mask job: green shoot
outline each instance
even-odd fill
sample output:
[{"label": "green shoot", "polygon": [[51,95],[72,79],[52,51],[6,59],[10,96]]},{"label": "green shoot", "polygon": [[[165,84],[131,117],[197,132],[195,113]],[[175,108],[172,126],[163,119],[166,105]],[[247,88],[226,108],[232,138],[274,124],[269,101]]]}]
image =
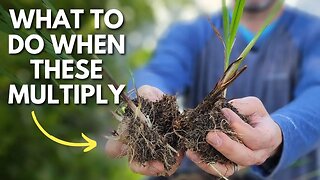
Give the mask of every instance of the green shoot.
[{"label": "green shoot", "polygon": [[282,7],[284,0],[279,0],[271,11],[270,15],[269,15],[264,23],[264,24],[260,30],[256,33],[254,37],[244,50],[239,57],[240,58],[241,56],[244,60],[245,58],[251,50],[252,48],[256,43],[259,38],[267,27],[272,21],[275,17],[280,11]]},{"label": "green shoot", "polygon": [[[237,60],[230,65],[229,64],[230,57],[238,28],[243,13],[245,2],[245,0],[237,0],[233,12],[232,17],[231,24],[228,24],[228,20],[229,16],[225,0],[222,0],[223,21],[224,37],[225,43],[224,41],[225,47],[225,65],[224,67],[225,73],[223,77],[218,84],[223,84],[224,93],[223,94],[225,98],[227,90],[227,85],[234,80],[235,75],[240,75],[238,74],[244,70],[238,70],[243,61],[256,43],[266,28],[272,21],[280,11],[282,7],[284,0],[277,1],[263,25],[255,35],[254,37],[246,47],[237,59]],[[223,87],[217,88],[219,89]]]},{"label": "green shoot", "polygon": [[3,68],[4,67],[0,67],[0,75],[2,75],[9,79],[15,83],[21,86],[23,85],[23,83],[17,76]]},{"label": "green shoot", "polygon": [[238,0],[235,2],[235,6],[232,14],[231,23],[229,21],[229,13],[226,4],[226,0],[222,0],[222,4],[223,20],[224,38],[226,46],[225,53],[225,62],[224,69],[225,71],[228,67],[230,62],[230,57],[232,50],[236,37],[236,36],[240,22],[243,12],[246,0]]},{"label": "green shoot", "polygon": [[224,38],[224,42],[227,42],[228,41],[228,37],[230,33],[230,29],[229,24],[230,24],[229,19],[229,14],[228,9],[226,4],[226,0],[222,0],[222,6],[223,18],[223,22]]}]

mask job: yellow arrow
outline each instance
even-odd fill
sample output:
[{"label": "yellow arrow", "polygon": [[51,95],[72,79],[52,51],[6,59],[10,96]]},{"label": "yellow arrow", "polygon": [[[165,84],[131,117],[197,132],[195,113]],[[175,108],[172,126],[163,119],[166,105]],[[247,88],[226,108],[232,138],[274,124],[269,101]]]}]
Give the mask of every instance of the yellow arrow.
[{"label": "yellow arrow", "polygon": [[34,111],[32,111],[31,114],[35,123],[40,130],[44,135],[50,139],[55,142],[66,146],[77,147],[87,147],[82,151],[87,152],[88,152],[95,148],[97,145],[96,141],[91,139],[84,134],[83,133],[81,134],[83,138],[86,142],[87,143],[78,143],[68,142],[57,138],[51,135],[45,130],[43,128],[40,124],[37,119]]}]

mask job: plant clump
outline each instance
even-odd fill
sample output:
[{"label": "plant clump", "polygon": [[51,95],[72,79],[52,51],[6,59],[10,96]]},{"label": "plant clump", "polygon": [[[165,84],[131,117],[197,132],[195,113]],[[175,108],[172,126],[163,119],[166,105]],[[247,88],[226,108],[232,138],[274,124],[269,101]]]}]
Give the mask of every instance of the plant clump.
[{"label": "plant clump", "polygon": [[248,122],[247,118],[239,113],[226,99],[220,96],[213,98],[209,95],[205,100],[194,109],[185,112],[180,118],[175,121],[174,125],[174,129],[178,136],[182,139],[184,144],[186,148],[191,150],[199,154],[202,161],[209,164],[219,163],[226,164],[233,163],[225,157],[218,151],[206,142],[206,137],[209,132],[218,130],[228,135],[231,139],[236,141],[242,143],[240,139],[234,131],[230,127],[228,122],[221,111],[221,109],[225,108],[229,108],[235,112],[246,122]]},{"label": "plant clump", "polygon": [[178,152],[187,149],[197,152],[200,156],[203,162],[210,164],[218,163],[227,164],[233,163],[225,157],[206,142],[206,137],[209,131],[221,131],[237,142],[243,143],[238,134],[232,130],[228,122],[221,111],[224,108],[229,108],[239,115],[241,119],[248,123],[248,118],[240,114],[226,99],[227,88],[246,68],[246,66],[240,67],[243,61],[259,38],[266,27],[273,20],[275,16],[281,9],[283,1],[278,1],[274,8],[262,27],[256,34],[237,59],[233,63],[229,64],[230,57],[235,40],[241,18],[245,5],[245,0],[241,1],[236,1],[234,7],[232,14],[231,23],[225,0],[222,0],[223,4],[222,13],[223,11],[223,37],[211,21],[210,22],[212,29],[224,45],[225,59],[224,73],[222,77],[211,92],[207,96],[196,108],[187,110],[182,113],[179,113],[176,97],[165,95],[160,101],[152,102],[139,96],[133,102],[124,94],[121,95],[129,107],[118,119],[122,121],[116,134],[120,141],[128,146],[128,155],[130,161],[136,161],[143,165],[147,162],[155,160],[163,163],[166,170],[170,170],[177,161]]},{"label": "plant clump", "polygon": [[176,164],[176,158],[181,147],[179,138],[174,132],[172,122],[181,115],[180,114],[175,96],[164,95],[162,99],[156,102],[152,102],[142,97],[133,100],[134,104],[139,108],[144,115],[150,122],[145,122],[138,118],[136,112],[134,112],[128,108],[125,111],[122,116],[122,121],[119,127],[118,132],[121,141],[129,147],[127,153],[130,161],[136,161],[143,165],[147,162],[155,160],[163,163],[166,170],[169,171],[174,164]]}]

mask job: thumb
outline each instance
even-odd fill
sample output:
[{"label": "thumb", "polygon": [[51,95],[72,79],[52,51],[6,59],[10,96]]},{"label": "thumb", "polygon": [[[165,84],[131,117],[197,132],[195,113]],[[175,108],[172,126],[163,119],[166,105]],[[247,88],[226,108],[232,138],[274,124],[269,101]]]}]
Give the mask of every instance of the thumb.
[{"label": "thumb", "polygon": [[138,92],[139,96],[143,97],[149,100],[155,102],[153,101],[157,101],[161,99],[162,99],[162,98],[164,94],[161,90],[155,87],[149,86],[150,85],[145,85],[141,87],[138,90]]},{"label": "thumb", "polygon": [[267,116],[269,115],[263,104],[260,99],[259,99],[256,97],[246,97],[244,98],[231,100],[229,103],[233,105],[239,112],[241,114],[245,116],[248,116],[257,115],[262,117]]}]

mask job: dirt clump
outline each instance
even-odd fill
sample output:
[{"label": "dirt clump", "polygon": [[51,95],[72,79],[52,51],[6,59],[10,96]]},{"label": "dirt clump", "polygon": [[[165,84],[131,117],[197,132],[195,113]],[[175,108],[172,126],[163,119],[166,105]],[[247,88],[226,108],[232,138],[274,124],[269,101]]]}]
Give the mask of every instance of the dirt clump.
[{"label": "dirt clump", "polygon": [[[147,162],[155,160],[163,163],[166,170],[169,171],[176,162],[176,158],[179,152],[189,149],[199,154],[203,162],[210,164],[218,163],[227,164],[233,163],[207,143],[206,137],[209,132],[218,130],[224,133],[237,142],[243,143],[238,135],[231,128],[228,122],[221,111],[224,108],[229,108],[239,115],[241,119],[248,123],[248,118],[242,115],[224,98],[225,90],[246,68],[245,66],[238,70],[236,66],[242,59],[238,59],[229,66],[220,80],[219,80],[214,88],[196,108],[187,110],[182,113],[179,112],[175,96],[164,95],[162,99],[155,102],[139,97],[132,102],[137,106],[141,113],[134,112],[131,108],[126,108],[125,112],[120,116],[121,122],[117,132],[119,140],[128,146],[128,154],[130,162],[134,160],[143,165]],[[138,114],[145,116],[142,118],[138,118]]]},{"label": "dirt clump", "polygon": [[134,111],[126,107],[125,113],[122,115],[123,119],[117,132],[119,135],[122,142],[128,146],[127,154],[129,158],[129,161],[136,161],[144,165],[146,162],[156,160],[162,162],[166,170],[169,171],[176,162],[176,158],[180,149],[182,148],[180,140],[173,130],[173,123],[180,115],[175,96],[164,95],[162,99],[156,102],[152,102],[141,97],[132,100],[150,122],[151,126],[139,119]]},{"label": "dirt clump", "polygon": [[228,108],[232,110],[238,114],[243,120],[247,122],[247,118],[238,113],[238,112],[226,99],[221,96],[214,98],[210,97],[210,93],[207,98],[200,104],[194,109],[185,111],[174,123],[174,129],[177,135],[182,139],[184,144],[186,148],[191,150],[199,154],[203,162],[208,163],[217,163],[228,164],[232,162],[225,157],[218,151],[214,149],[211,145],[206,142],[206,137],[209,132],[218,130],[226,134],[232,139],[236,141],[241,142],[241,141],[237,135],[230,127],[228,122],[221,111],[224,108]]}]

